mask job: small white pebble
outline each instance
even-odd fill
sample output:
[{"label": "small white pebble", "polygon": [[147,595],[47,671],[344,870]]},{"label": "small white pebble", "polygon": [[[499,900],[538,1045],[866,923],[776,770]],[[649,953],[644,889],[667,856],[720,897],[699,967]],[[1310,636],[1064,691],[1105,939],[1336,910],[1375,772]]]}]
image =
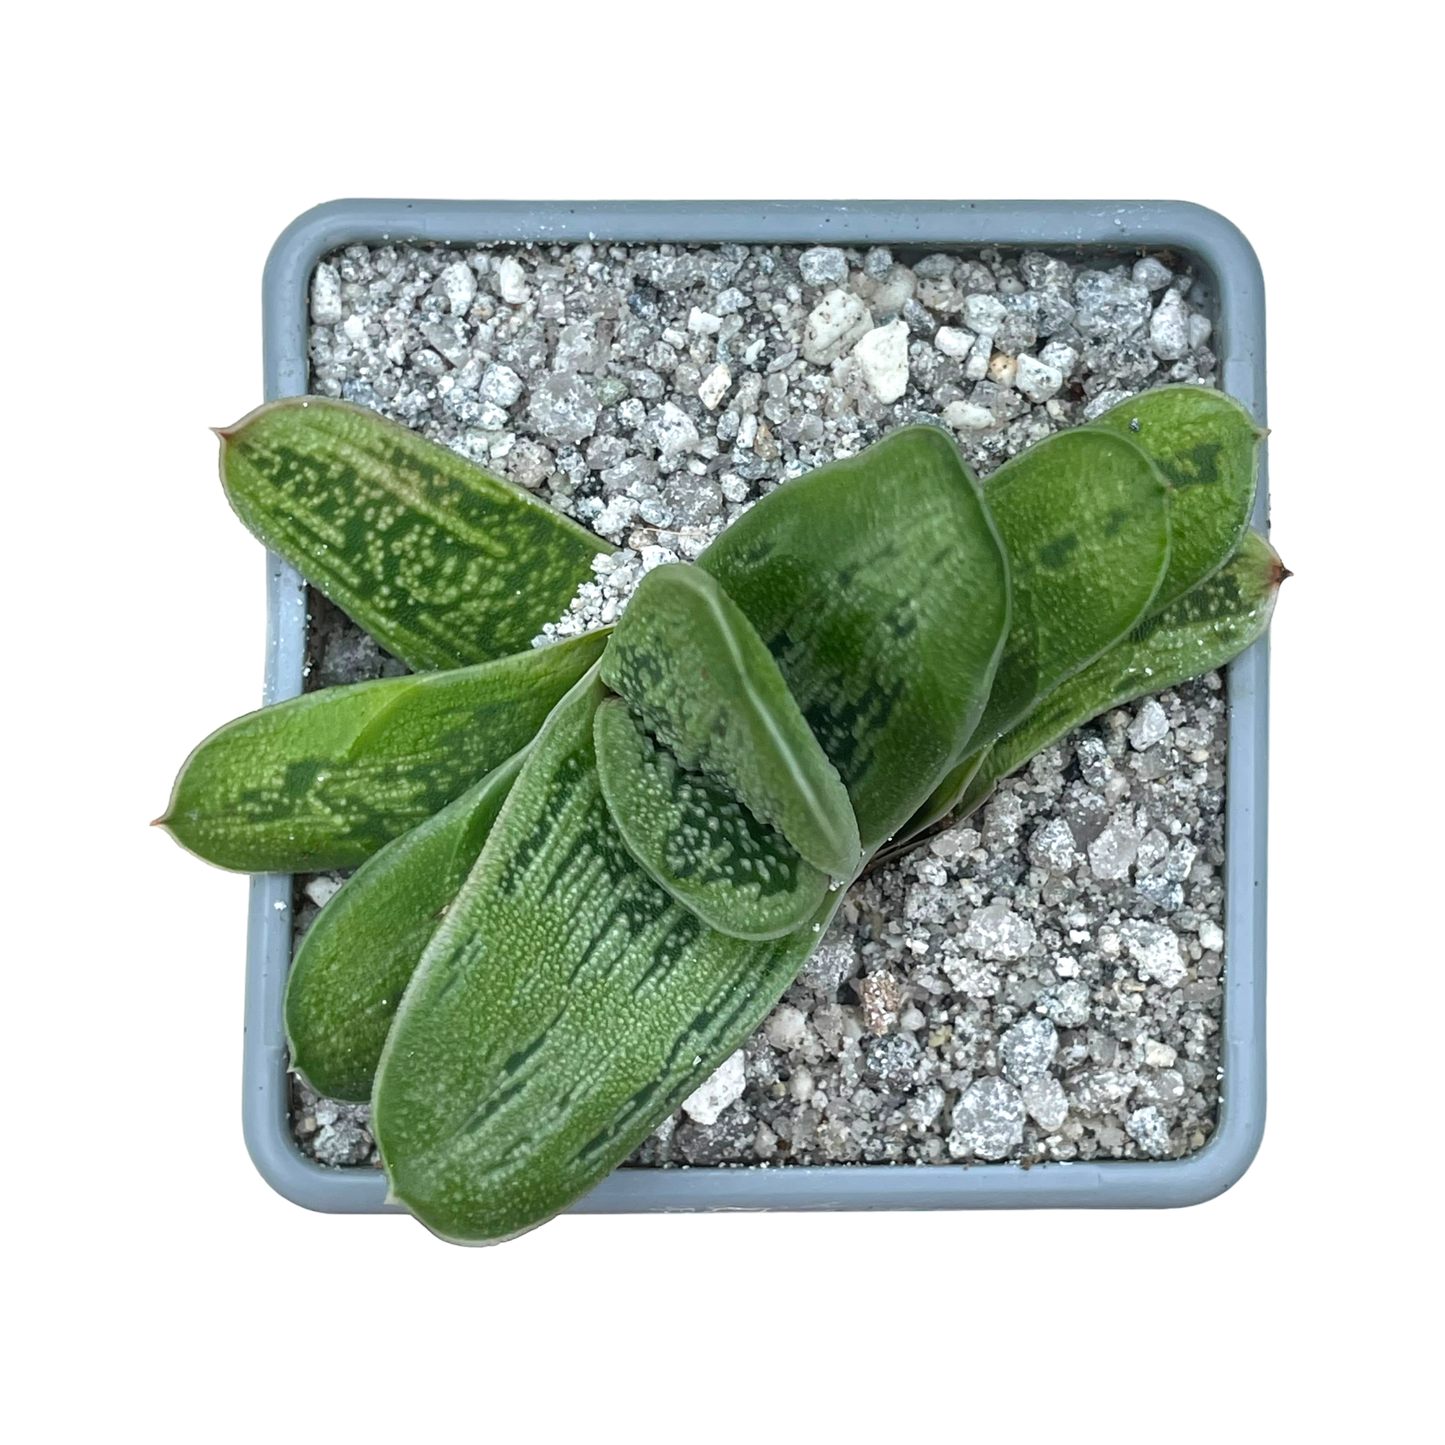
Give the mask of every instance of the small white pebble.
[{"label": "small white pebble", "polygon": [[304,890],[306,895],[318,908],[323,907],[338,892],[342,885],[342,881],[326,875],[320,875],[308,881]]},{"label": "small white pebble", "polygon": [[1020,392],[1031,401],[1037,403],[1045,402],[1059,391],[1063,383],[1063,372],[1031,355],[1021,354],[1016,359],[1016,377],[1015,384]]},{"label": "small white pebble", "polygon": [[642,568],[645,573],[650,571],[659,566],[675,562],[679,559],[672,550],[659,546],[647,546],[642,549]]},{"label": "small white pebble", "polygon": [[464,262],[454,262],[443,269],[439,278],[443,293],[447,298],[452,316],[463,316],[472,305],[476,291],[476,279],[471,267]]},{"label": "small white pebble", "polygon": [[337,269],[324,261],[317,265],[313,276],[311,294],[311,316],[314,324],[328,326],[340,323],[342,316],[341,282]]},{"label": "small white pebble", "polygon": [[979,334],[964,364],[964,376],[966,380],[975,381],[981,380],[988,374],[993,346],[993,333]]},{"label": "small white pebble", "polygon": [[682,1108],[694,1122],[705,1126],[713,1124],[728,1107],[743,1094],[746,1081],[744,1050],[739,1049],[727,1058],[718,1069],[683,1101]]},{"label": "small white pebble", "polygon": [[869,331],[854,345],[853,356],[865,383],[880,402],[890,404],[903,396],[908,380],[908,326],[903,321],[896,321]]},{"label": "small white pebble", "polygon": [[765,1022],[763,1031],[773,1047],[785,1052],[801,1048],[807,1040],[807,1027],[806,1016],[798,1008],[785,1003],[778,1006]]},{"label": "small white pebble", "polygon": [[1145,1066],[1153,1068],[1172,1068],[1176,1059],[1176,1050],[1166,1044],[1151,1038],[1145,1038],[1143,1048],[1143,1058]]},{"label": "small white pebble", "polygon": [[1170,288],[1159,303],[1150,319],[1149,344],[1154,354],[1162,360],[1179,360],[1189,348],[1189,319],[1180,292]]},{"label": "small white pebble", "polygon": [[704,378],[698,389],[698,396],[708,410],[714,410],[721,402],[731,385],[732,379],[729,368],[724,364],[718,362]]},{"label": "small white pebble", "polygon": [[962,329],[944,326],[939,328],[934,337],[934,345],[941,354],[954,359],[962,359],[968,355],[973,346],[975,339],[973,334]]},{"label": "small white pebble", "polygon": [[1008,314],[1004,304],[993,295],[980,293],[967,296],[964,305],[964,317],[969,328],[975,332],[991,336],[998,331]]},{"label": "small white pebble", "polygon": [[971,402],[956,401],[949,404],[942,413],[942,419],[947,426],[955,430],[963,431],[982,430],[994,426],[996,419],[990,410]]},{"label": "small white pebble", "polygon": [[519,261],[513,256],[505,256],[497,268],[497,285],[498,293],[503,301],[510,305],[516,305],[526,301],[531,293],[526,281],[526,275]]},{"label": "small white pebble", "polygon": [[691,308],[688,320],[688,330],[698,334],[709,335],[715,334],[719,331],[721,324],[721,317],[704,312],[695,306]]},{"label": "small white pebble", "polygon": [[1156,699],[1150,697],[1140,707],[1128,729],[1128,738],[1131,746],[1138,751],[1143,751],[1166,738],[1169,732],[1169,723],[1162,707]]},{"label": "small white pebble", "polygon": [[1140,285],[1152,292],[1166,287],[1173,279],[1173,273],[1156,258],[1149,256],[1136,261],[1132,269],[1132,279],[1136,285]]}]

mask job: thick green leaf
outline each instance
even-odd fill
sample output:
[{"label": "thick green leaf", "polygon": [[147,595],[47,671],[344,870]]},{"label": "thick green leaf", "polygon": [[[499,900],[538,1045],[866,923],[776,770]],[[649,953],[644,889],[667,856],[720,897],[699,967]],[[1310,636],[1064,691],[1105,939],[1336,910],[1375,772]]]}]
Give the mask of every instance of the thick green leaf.
[{"label": "thick green leaf", "polygon": [[761,822],[735,795],[704,774],[682,768],[672,751],[651,736],[624,699],[613,697],[599,706],[593,728],[599,780],[609,811],[633,857],[664,888],[716,930],[741,938],[759,940],[783,936],[809,921],[828,894],[829,876],[805,861],[777,830]]},{"label": "thick green leaf", "polygon": [[430,819],[385,846],[356,872],[323,908],[296,953],[288,980],[285,1017],[292,1066],[323,1096],[365,1102],[370,1096],[377,1062],[405,988],[439,922],[467,878],[525,758],[525,749],[497,768]]},{"label": "thick green leaf", "polygon": [[927,801],[898,833],[884,858],[906,851],[910,840],[956,809],[989,753],[991,745],[986,745],[968,753],[951,769]]},{"label": "thick green leaf", "polygon": [[812,731],[848,789],[865,851],[887,838],[928,795],[972,731],[982,709],[1008,625],[1008,563],[982,496],[951,438],[937,428],[916,425],[894,432],[856,457],[835,462],[783,484],[736,521],[699,559],[763,637]]},{"label": "thick green leaf", "polygon": [[1013,727],[1041,699],[1124,635],[1147,611],[1167,568],[1170,546],[1169,490],[1147,455],[1130,441],[1106,432],[1076,430],[1055,434],[1006,463],[985,484],[985,498],[1008,553],[1012,598],[1011,626],[986,707],[970,745],[971,751]]},{"label": "thick green leaf", "polygon": [[193,751],[177,779],[163,823],[183,846],[218,866],[249,872],[287,872],[356,866],[389,841],[427,819],[528,743],[552,707],[601,655],[607,634],[597,632],[474,667],[326,689],[250,713],[215,732]]},{"label": "thick green leaf", "polygon": [[579,584],[591,577],[591,558],[611,550],[608,544],[514,486],[479,469],[448,450],[366,409],[310,396],[269,403],[222,432],[221,474],[229,501],[245,525],[386,647],[416,670],[465,666],[522,651],[543,626],[564,613]]},{"label": "thick green leaf", "polygon": [[1263,635],[1270,621],[1280,583],[1288,573],[1269,543],[1257,532],[1247,531],[1233,560],[1161,612],[1143,621],[1123,640],[1090,667],[1065,683],[1014,729],[993,744],[965,790],[956,810],[960,816],[978,806],[997,782],[1041,751],[1103,712],[1223,666]]},{"label": "thick green leaf", "polygon": [[[1159,388],[1123,403],[1101,416],[1093,425],[1126,438],[1146,452],[1172,488],[1169,500],[1170,546],[1168,567],[1146,615],[1155,616],[1226,562],[1238,546],[1253,504],[1257,480],[1259,442],[1265,436],[1239,402],[1210,389],[1193,386]],[[972,745],[899,836],[906,839],[967,802],[993,786],[988,773],[980,774],[980,763],[992,738],[996,716],[989,716],[978,726],[977,739],[983,746]],[[984,490],[1009,548],[1015,584],[1023,573],[1006,500],[994,488],[1053,442],[1032,449],[991,477]],[[1009,681],[1016,681],[1011,664],[1013,633],[995,685],[995,696],[1002,699]],[[1018,614],[1027,608],[1016,585],[1014,631],[1018,631]],[[990,715],[1002,709],[991,698]],[[1026,726],[1027,711],[1013,725]]]},{"label": "thick green leaf", "polygon": [[1237,549],[1253,508],[1257,482],[1259,445],[1265,434],[1242,404],[1213,389],[1189,385],[1159,388],[1130,399],[1098,417],[1092,426],[1127,436],[1148,453],[1173,489],[1171,504],[1172,547],[1169,568],[1154,604],[1156,608],[1168,605],[1221,567]]},{"label": "thick green leaf", "polygon": [[[643,579],[616,628],[602,660],[602,681],[622,696],[685,773],[700,773],[722,785],[721,797],[734,796],[759,821],[776,829],[808,863],[838,879],[852,878],[860,862],[859,834],[847,791],[801,714],[777,665],[745,615],[707,572],[684,563],[657,567]],[[636,781],[637,748],[628,747]],[[663,790],[678,803],[669,780]],[[716,859],[707,870],[727,865]]]},{"label": "thick green leaf", "polygon": [[598,783],[593,742],[594,715],[606,692],[595,678],[581,682],[547,719],[472,874],[423,956],[388,1040],[375,1083],[372,1122],[393,1192],[428,1228],[451,1241],[494,1242],[536,1226],[581,1196],[608,1173],[759,1024],[800,968],[842,892],[833,894],[814,925],[772,943],[748,943],[714,932],[652,881],[633,860],[611,820]]}]

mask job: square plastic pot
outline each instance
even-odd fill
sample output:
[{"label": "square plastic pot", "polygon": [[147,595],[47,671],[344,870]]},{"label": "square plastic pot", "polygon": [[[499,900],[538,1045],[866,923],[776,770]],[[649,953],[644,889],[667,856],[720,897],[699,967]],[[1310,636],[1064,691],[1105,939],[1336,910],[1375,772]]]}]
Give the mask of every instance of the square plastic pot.
[{"label": "square plastic pot", "polygon": [[[451,242],[790,243],[942,250],[992,246],[1063,251],[1108,263],[1131,259],[1145,247],[1186,253],[1195,263],[1212,304],[1222,386],[1265,424],[1265,327],[1263,281],[1256,255],[1239,229],[1211,210],[1179,202],[453,202],[348,200],[325,204],[299,217],[277,240],[266,265],[263,290],[266,400],[307,391],[307,306],[310,275],[321,256],[346,244],[391,241]],[[779,1210],[1169,1207],[1202,1203],[1241,1178],[1257,1151],[1264,1128],[1268,662],[1267,637],[1228,667],[1226,927],[1221,1098],[1218,1126],[1204,1149],[1181,1160],[908,1166],[873,1165],[618,1170],[572,1208],[577,1211]],[[385,1178],[378,1169],[325,1167],[302,1155],[291,1134],[282,1008],[291,951],[292,879],[287,875],[254,876],[250,897],[245,1022],[243,1124],[248,1149],[261,1175],[285,1198],[327,1212],[388,1212]],[[281,559],[268,555],[268,647],[264,698],[269,704],[301,693],[306,625],[305,584]],[[1254,525],[1267,524],[1267,484],[1263,466]]]}]

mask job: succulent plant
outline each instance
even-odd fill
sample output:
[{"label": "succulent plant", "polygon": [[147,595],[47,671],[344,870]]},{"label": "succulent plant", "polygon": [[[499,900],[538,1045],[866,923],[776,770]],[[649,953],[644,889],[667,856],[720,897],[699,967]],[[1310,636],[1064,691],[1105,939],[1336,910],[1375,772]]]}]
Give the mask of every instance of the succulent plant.
[{"label": "succulent plant", "polygon": [[980,485],[942,429],[915,425],[781,486],[742,515],[696,560],[650,571],[615,627],[534,649],[526,642],[562,612],[605,544],[519,490],[368,411],[312,398],[271,403],[222,433],[222,481],[242,521],[415,671],[414,675],[323,690],[249,714],[212,734],[186,760],[162,822],[184,846],[224,868],[275,872],[358,867],[309,930],[294,959],[285,1007],[292,1066],[323,1094],[373,1102],[372,1125],[394,1198],[442,1238],[476,1244],[509,1238],[554,1216],[618,1165],[767,1015],[817,944],[851,881],[925,832],[978,806],[999,779],[1097,713],[1223,664],[1264,633],[1284,570],[1266,540],[1249,530],[1261,432],[1237,402],[1200,387],[1166,387],[1126,402],[1091,424],[1041,440]]}]

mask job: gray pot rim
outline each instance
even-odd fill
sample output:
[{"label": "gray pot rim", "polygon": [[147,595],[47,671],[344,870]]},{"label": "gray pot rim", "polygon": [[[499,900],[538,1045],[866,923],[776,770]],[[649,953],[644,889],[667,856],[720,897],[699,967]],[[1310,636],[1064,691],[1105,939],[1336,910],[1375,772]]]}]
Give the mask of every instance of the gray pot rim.
[{"label": "gray pot rim", "polygon": [[[939,250],[992,246],[1128,254],[1144,248],[1183,251],[1201,268],[1217,299],[1215,342],[1223,387],[1266,425],[1264,287],[1258,259],[1243,233],[1222,215],[1196,204],[1173,201],[613,201],[577,202],[354,200],[327,202],[299,216],[277,239],[266,264],[263,283],[265,399],[301,394],[307,390],[307,298],[310,274],[321,255],[349,243],[392,241],[482,242],[720,242],[882,245]],[[587,1213],[716,1210],[771,1210],[1175,1207],[1200,1203],[1220,1194],[1242,1178],[1258,1150],[1265,1124],[1266,880],[1269,651],[1267,636],[1229,665],[1225,883],[1226,931],[1220,1120],[1205,1148],[1181,1160],[957,1165],[861,1165],[617,1170],[571,1209]],[[291,1135],[282,1004],[291,948],[291,876],[256,875],[249,895],[242,1129],[259,1174],[283,1197],[312,1210],[348,1213],[395,1212],[379,1169],[326,1167],[303,1155]],[[294,569],[268,552],[265,703],[301,693],[306,621],[305,585]],[[1268,529],[1267,458],[1263,458],[1254,525]]]}]

